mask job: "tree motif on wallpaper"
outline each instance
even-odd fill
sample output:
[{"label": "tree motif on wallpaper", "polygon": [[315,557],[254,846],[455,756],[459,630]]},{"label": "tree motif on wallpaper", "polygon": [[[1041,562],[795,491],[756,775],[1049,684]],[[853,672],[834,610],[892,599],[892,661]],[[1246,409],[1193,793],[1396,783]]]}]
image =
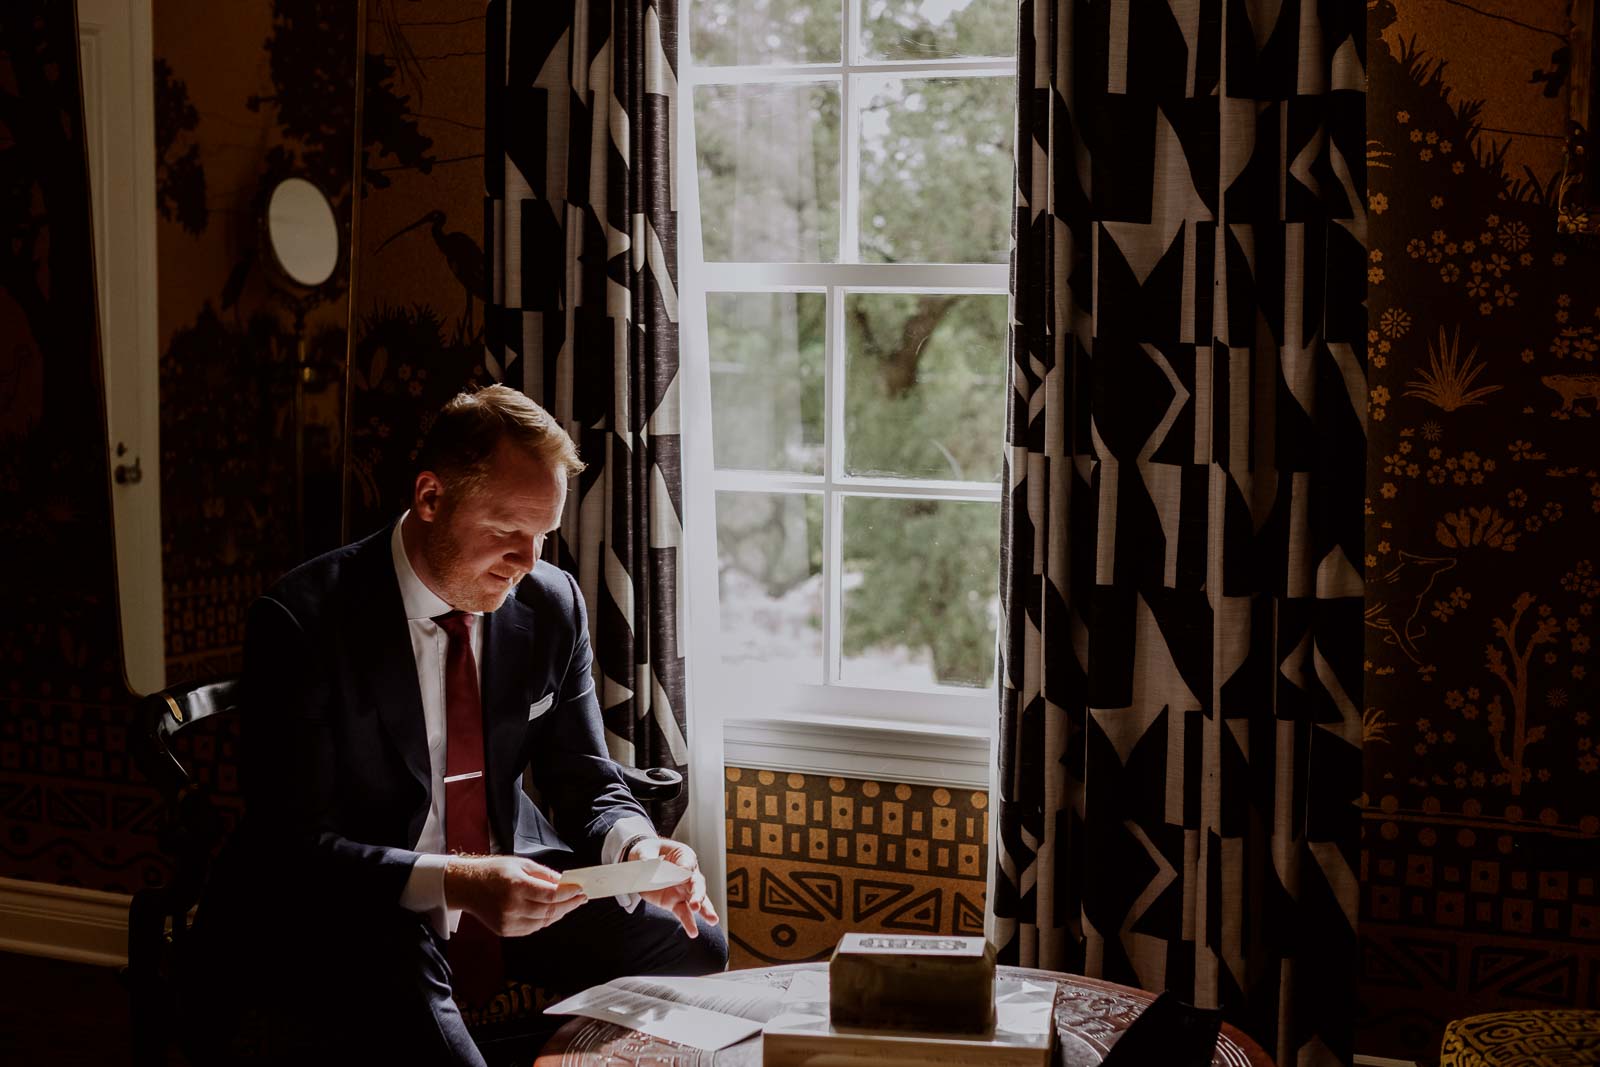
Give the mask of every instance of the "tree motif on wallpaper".
[{"label": "tree motif on wallpaper", "polygon": [[[306,147],[301,158],[303,174],[332,195],[344,195],[350,174],[350,130],[354,128],[355,37],[354,8],[345,0],[274,0],[273,32],[265,44],[275,93],[249,99],[250,108],[274,104],[284,132]],[[420,99],[420,83],[425,77],[401,23],[387,3],[378,12],[387,54],[368,51],[362,64],[363,92],[363,172],[366,187],[384,188],[391,184],[384,171],[409,168],[427,174],[436,161],[430,153],[434,141],[421,131],[408,94],[399,92],[399,83],[414,82]],[[394,165],[379,166],[386,156],[394,159]]]},{"label": "tree motif on wallpaper", "polygon": [[[273,29],[265,44],[273,93],[248,97],[244,104],[252,113],[270,105],[283,143],[271,146],[260,167],[260,177],[247,209],[249,218],[264,218],[272,191],[281,180],[293,176],[308,179],[329,198],[336,218],[348,220],[351,212],[351,169],[350,144],[355,118],[355,12],[340,0],[273,0]],[[261,252],[254,242],[246,242],[223,288],[219,303],[224,310],[236,306]],[[294,313],[301,321],[313,308],[343,297],[348,285],[348,272],[341,267],[327,284],[293,294]],[[279,301],[289,302],[290,294],[282,293]]]},{"label": "tree motif on wallpaper", "polygon": [[332,197],[342,198],[347,192],[352,163],[350,137],[355,125],[355,17],[348,0],[274,0],[272,31],[265,43],[273,94],[249,97],[245,103],[252,112],[267,104],[275,108],[280,131],[300,145],[295,161],[296,171]]},{"label": "tree motif on wallpaper", "polygon": [[192,134],[199,124],[199,113],[189,96],[186,82],[176,77],[166,59],[157,58],[154,63],[154,96],[158,211],[163,218],[177,223],[190,234],[200,234],[208,223],[207,184],[199,144],[191,139],[182,152],[175,149],[183,134]]},{"label": "tree motif on wallpaper", "polygon": [[1530,76],[1530,83],[1543,83],[1543,95],[1548,98],[1557,98],[1565,88],[1571,72],[1571,49],[1569,45],[1562,45],[1551,52],[1549,68],[1536,68]]},{"label": "tree motif on wallpaper", "polygon": [[1479,346],[1474,345],[1464,360],[1460,359],[1460,326],[1456,327],[1453,335],[1447,336],[1443,327],[1440,328],[1438,345],[1429,344],[1429,368],[1421,371],[1419,380],[1409,381],[1404,395],[1425,400],[1450,413],[1462,407],[1484,403],[1483,398],[1502,389],[1500,385],[1473,387],[1473,382],[1486,368],[1488,364],[1475,363]]},{"label": "tree motif on wallpaper", "polygon": [[[1365,747],[1368,833],[1363,836],[1363,953],[1369,1035],[1413,1059],[1438,1054],[1438,1027],[1489,993],[1476,982],[1472,952],[1554,968],[1549,911],[1516,912],[1517,880],[1568,879],[1585,861],[1564,858],[1600,825],[1596,713],[1600,696],[1588,672],[1594,603],[1584,591],[1595,538],[1600,529],[1600,476],[1588,414],[1600,403],[1579,378],[1600,373],[1600,287],[1592,258],[1558,239],[1554,201],[1560,152],[1539,150],[1534,139],[1491,127],[1524,126],[1535,137],[1560,137],[1559,110],[1544,94],[1564,73],[1547,55],[1565,14],[1560,0],[1447,7],[1423,0],[1402,0],[1368,5],[1369,353],[1370,510],[1367,575],[1370,599],[1400,606],[1372,630],[1364,698],[1372,743]],[[1409,632],[1402,623],[1423,582],[1406,587],[1413,599],[1398,602],[1388,577],[1403,553],[1453,560],[1427,591]],[[1412,879],[1452,892],[1476,869],[1501,872],[1498,886],[1482,883],[1480,903],[1455,911]],[[1560,956],[1594,996],[1595,945],[1563,945]],[[1386,948],[1399,938],[1438,954],[1438,967],[1407,964]],[[1450,91],[1465,84],[1514,121],[1489,121],[1490,107]],[[1533,1006],[1537,995],[1506,990],[1505,1006]],[[1407,859],[1426,851],[1436,866],[1422,871]],[[1504,51],[1470,43],[1511,36]]]},{"label": "tree motif on wallpaper", "polygon": [[[1530,591],[1519,594],[1512,603],[1509,617],[1497,615],[1490,620],[1494,641],[1485,645],[1483,665],[1505,691],[1488,693],[1473,685],[1447,690],[1443,700],[1448,713],[1462,725],[1482,722],[1496,771],[1464,758],[1454,762],[1454,777],[1413,778],[1417,785],[1453,785],[1458,789],[1499,787],[1520,798],[1531,783],[1552,781],[1551,756],[1538,767],[1529,762],[1527,749],[1547,739],[1553,727],[1572,727],[1571,743],[1580,773],[1592,773],[1598,765],[1594,735],[1583,728],[1591,725],[1592,713],[1588,707],[1574,707],[1573,687],[1587,679],[1586,659],[1593,645],[1587,629],[1600,588],[1592,561],[1584,558],[1563,574],[1560,590],[1576,598],[1563,611],[1555,594],[1542,600]],[[1417,720],[1420,737],[1415,746],[1416,755],[1425,755],[1436,745],[1470,744],[1457,727],[1440,727],[1426,718]],[[1572,661],[1562,668],[1563,653]],[[1542,712],[1543,722],[1533,722]]]},{"label": "tree motif on wallpaper", "polygon": [[1561,623],[1551,616],[1541,617],[1524,643],[1518,635],[1518,630],[1528,609],[1536,603],[1535,595],[1525,592],[1514,601],[1512,620],[1494,619],[1494,634],[1505,646],[1504,650],[1494,644],[1486,645],[1486,665],[1507,689],[1512,702],[1511,751],[1507,753],[1504,743],[1506,721],[1500,697],[1494,697],[1488,704],[1488,732],[1493,739],[1495,754],[1503,770],[1491,778],[1495,785],[1509,784],[1513,795],[1520,796],[1523,784],[1533,776],[1524,761],[1527,746],[1542,740],[1546,732],[1544,725],[1529,727],[1527,723],[1528,705],[1529,663],[1537,647],[1555,642]]},{"label": "tree motif on wallpaper", "polygon": [[[380,0],[375,11],[382,38],[373,42],[380,50],[367,52],[363,61],[362,168],[363,190],[388,188],[392,183],[386,172],[406,169],[428,174],[437,160],[431,153],[433,139],[423,133],[412,109],[412,95],[401,91],[401,86],[411,86],[420,102],[426,73],[391,2]],[[385,157],[393,158],[393,164],[382,165]]]},{"label": "tree motif on wallpaper", "polygon": [[[1386,100],[1369,129],[1369,206],[1376,236],[1369,253],[1371,393],[1374,452],[1373,535],[1368,547],[1369,626],[1382,637],[1370,668],[1379,737],[1393,740],[1418,722],[1417,755],[1457,745],[1455,769],[1428,763],[1398,775],[1421,785],[1528,791],[1549,768],[1530,766],[1527,751],[1541,726],[1555,734],[1559,720],[1541,718],[1541,709],[1572,706],[1572,719],[1590,714],[1582,661],[1558,666],[1561,656],[1582,657],[1592,622],[1585,611],[1563,617],[1567,633],[1554,635],[1541,611],[1562,601],[1550,555],[1574,541],[1558,525],[1575,511],[1600,512],[1600,472],[1590,469],[1591,444],[1546,433],[1525,418],[1588,419],[1600,405],[1600,374],[1586,374],[1600,353],[1600,301],[1557,237],[1547,195],[1553,175],[1506,173],[1507,144],[1481,130],[1482,103],[1451,96],[1442,59],[1425,55],[1416,39],[1374,42],[1374,97]],[[1447,705],[1464,720],[1498,727],[1462,733],[1394,714],[1394,708],[1426,706],[1410,685],[1447,684]],[[1502,680],[1486,657],[1463,658],[1428,635],[1449,624],[1494,631]],[[1507,587],[1503,553],[1517,553],[1519,578],[1537,599],[1518,616],[1514,603],[1526,590]],[[1393,4],[1380,0],[1369,6],[1375,32],[1394,21]],[[1565,672],[1577,673],[1541,688],[1539,671]],[[1508,352],[1495,351],[1490,338],[1517,338]],[[1425,570],[1429,566],[1449,569],[1450,586]],[[1397,661],[1411,682],[1392,681]],[[1526,553],[1529,537],[1540,537],[1539,552]],[[1492,335],[1473,325],[1493,321]]]}]

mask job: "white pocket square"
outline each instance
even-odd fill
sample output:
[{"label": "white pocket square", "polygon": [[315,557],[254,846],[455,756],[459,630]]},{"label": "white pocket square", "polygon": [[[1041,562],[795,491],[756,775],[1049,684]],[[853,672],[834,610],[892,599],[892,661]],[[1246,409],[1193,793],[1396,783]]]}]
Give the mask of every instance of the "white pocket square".
[{"label": "white pocket square", "polygon": [[551,692],[538,701],[530,705],[528,715],[529,722],[548,711],[552,705],[555,694]]}]

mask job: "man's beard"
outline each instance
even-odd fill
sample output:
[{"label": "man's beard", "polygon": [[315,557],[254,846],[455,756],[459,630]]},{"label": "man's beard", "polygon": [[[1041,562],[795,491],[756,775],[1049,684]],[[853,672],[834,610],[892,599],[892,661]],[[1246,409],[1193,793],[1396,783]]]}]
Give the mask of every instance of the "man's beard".
[{"label": "man's beard", "polygon": [[495,593],[486,590],[484,582],[488,576],[472,571],[463,559],[460,550],[449,529],[450,516],[446,515],[434,524],[424,526],[421,550],[423,559],[439,587],[443,598],[456,610],[474,612],[491,612],[499,608],[516,583],[509,581],[501,592]]}]

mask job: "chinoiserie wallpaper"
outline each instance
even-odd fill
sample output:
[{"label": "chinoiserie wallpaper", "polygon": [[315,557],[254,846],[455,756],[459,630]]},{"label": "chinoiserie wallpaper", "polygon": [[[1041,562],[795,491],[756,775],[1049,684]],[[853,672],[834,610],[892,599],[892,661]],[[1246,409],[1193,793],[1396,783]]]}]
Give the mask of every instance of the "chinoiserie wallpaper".
[{"label": "chinoiserie wallpaper", "polygon": [[794,773],[779,769],[725,768],[727,860],[727,922],[731,968],[825,959],[845,931],[894,931],[982,936],[989,840],[986,791]]},{"label": "chinoiserie wallpaper", "polygon": [[1385,1055],[1436,1056],[1445,1020],[1483,1010],[1600,1004],[1600,664],[1597,655],[1600,547],[1600,252],[1557,238],[1552,198],[1562,164],[1567,72],[1565,0],[1369,0],[1369,334],[1370,366],[1364,823],[1360,928],[1363,1027],[1358,1050]]},{"label": "chinoiserie wallpaper", "polygon": [[[1364,824],[1361,917],[1363,1052],[1428,1057],[1447,1018],[1490,1007],[1600,1003],[1600,711],[1593,611],[1600,598],[1600,367],[1600,253],[1556,238],[1550,195],[1562,162],[1566,0],[1369,0],[1370,449]],[[0,576],[11,607],[0,627],[0,874],[126,892],[161,876],[154,799],[129,762],[131,707],[118,670],[105,445],[98,398],[71,5],[58,0],[0,4],[0,100],[22,99],[50,122],[0,119],[0,212],[23,241],[0,245]],[[275,481],[287,460],[261,439],[266,420],[284,418],[278,373],[298,344],[295,313],[244,250],[253,198],[274,166],[333,173],[333,135],[315,123],[348,121],[283,96],[337,69],[321,46],[343,29],[308,31],[298,5],[269,0],[229,3],[224,27],[210,5],[157,0],[163,389],[191,418],[163,428],[168,471],[195,479],[193,492],[164,484],[164,524],[195,541],[165,545],[174,663],[208,671],[237,652],[237,607],[291,555]],[[401,506],[422,414],[482,373],[482,279],[470,270],[483,244],[483,4],[461,0],[369,0],[355,301],[347,532],[366,533]],[[815,958],[848,926],[877,924],[978,932],[986,863],[982,793],[729,767],[729,922],[737,962]],[[230,399],[229,359],[261,371],[232,424],[195,397]],[[304,310],[309,344],[333,344],[339,296]],[[220,786],[231,789],[225,737],[215,746]]]},{"label": "chinoiserie wallpaper", "polygon": [[[326,368],[343,363],[346,273],[343,261],[330,284],[312,293],[283,286],[262,261],[259,222],[270,182],[291,173],[306,177],[328,192],[341,225],[349,218],[354,93],[355,7],[304,0],[153,0],[156,117],[163,560],[169,681],[227,673],[239,664],[244,607],[302,554],[338,543],[340,385]],[[12,604],[0,638],[0,875],[125,892],[164,879],[168,867],[156,844],[161,809],[131,760],[133,702],[122,682],[91,262],[84,245],[91,223],[81,141],[74,5],[68,0],[21,0],[0,12],[0,93],[10,98],[0,121],[0,209],[8,232],[30,235],[0,248],[0,582]],[[231,735],[227,731],[193,741],[199,770],[231,812],[238,806]],[[294,363],[303,339],[311,369],[300,420],[307,485],[302,534],[294,493]]]},{"label": "chinoiserie wallpaper", "polygon": [[[268,195],[279,180],[292,176],[309,180],[327,195],[347,249],[353,160],[357,5],[312,0],[153,0],[153,30],[157,176],[160,369],[161,496],[168,683],[236,674],[241,664],[244,620],[248,604],[290,566],[339,544],[340,446],[349,257],[342,254],[332,279],[311,291],[291,284],[275,268],[262,234]],[[302,343],[307,364],[296,414],[296,375]]]},{"label": "chinoiserie wallpaper", "polygon": [[131,779],[129,712],[120,663],[106,434],[102,412],[87,168],[84,148],[74,5],[66,0],[12,0],[0,5],[0,230],[7,238],[0,242],[0,584],[6,608],[0,619],[0,876],[129,891],[163,868],[154,853],[155,794]]},{"label": "chinoiserie wallpaper", "polygon": [[485,274],[483,235],[488,205],[484,172],[486,53],[485,4],[480,0],[368,0],[364,83],[362,187],[358,213],[347,465],[346,539],[361,537],[397,517],[409,502],[414,460],[431,414],[461,389],[490,383],[483,366]]}]

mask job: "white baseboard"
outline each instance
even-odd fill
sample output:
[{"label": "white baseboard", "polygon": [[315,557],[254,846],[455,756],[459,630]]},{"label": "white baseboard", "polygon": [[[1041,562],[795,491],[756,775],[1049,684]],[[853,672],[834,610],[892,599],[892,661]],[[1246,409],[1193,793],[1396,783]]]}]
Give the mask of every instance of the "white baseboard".
[{"label": "white baseboard", "polygon": [[1355,1067],[1417,1067],[1416,1061],[1361,1055],[1355,1055],[1353,1063]]},{"label": "white baseboard", "polygon": [[100,966],[121,966],[127,964],[128,895],[0,877],[0,951],[26,954]]}]

